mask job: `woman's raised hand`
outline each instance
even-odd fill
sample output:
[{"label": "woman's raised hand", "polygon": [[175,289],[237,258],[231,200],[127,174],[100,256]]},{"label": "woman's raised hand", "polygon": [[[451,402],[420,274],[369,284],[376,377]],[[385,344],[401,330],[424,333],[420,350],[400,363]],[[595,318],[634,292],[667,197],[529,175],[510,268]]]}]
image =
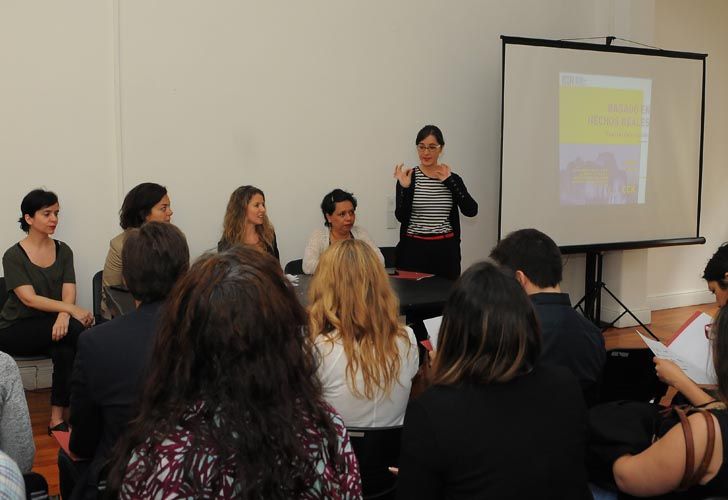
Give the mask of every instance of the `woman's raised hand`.
[{"label": "woman's raised hand", "polygon": [[394,176],[398,181],[400,185],[404,188],[408,188],[411,184],[413,168],[407,168],[401,163],[396,165],[394,171]]},{"label": "woman's raised hand", "polygon": [[449,166],[445,164],[438,164],[433,173],[433,175],[437,180],[442,181],[446,180],[451,174],[451,170]]}]

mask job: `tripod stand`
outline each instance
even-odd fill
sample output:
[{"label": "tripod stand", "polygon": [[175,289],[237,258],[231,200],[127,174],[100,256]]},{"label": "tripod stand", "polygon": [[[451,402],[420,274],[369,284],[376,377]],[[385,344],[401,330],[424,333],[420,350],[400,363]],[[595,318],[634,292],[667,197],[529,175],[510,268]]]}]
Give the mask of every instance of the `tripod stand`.
[{"label": "tripod stand", "polygon": [[[586,256],[585,294],[577,303],[573,309],[580,309],[586,318],[590,320],[597,326],[605,330],[614,326],[614,324],[626,314],[629,314],[654,340],[659,340],[647,326],[621,301],[616,296],[606,285],[602,279],[603,259],[603,252],[587,251]],[[601,321],[601,299],[602,291],[605,291],[624,310],[614,320],[608,323]]]}]

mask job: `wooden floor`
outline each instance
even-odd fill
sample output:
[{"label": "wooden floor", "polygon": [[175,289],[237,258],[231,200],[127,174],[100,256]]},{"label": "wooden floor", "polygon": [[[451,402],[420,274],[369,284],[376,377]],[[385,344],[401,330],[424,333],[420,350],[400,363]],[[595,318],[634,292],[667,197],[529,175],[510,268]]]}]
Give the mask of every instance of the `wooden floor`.
[{"label": "wooden floor", "polygon": [[[49,483],[51,495],[59,495],[58,482],[57,459],[58,446],[54,439],[47,435],[47,428],[50,411],[50,394],[48,390],[40,391],[26,392],[30,411],[36,448],[36,455],[33,470],[43,475]],[[717,312],[717,306],[713,303],[703,305],[684,307],[652,312],[652,322],[649,326],[653,333],[662,340],[668,339],[696,310],[713,315]],[[622,348],[642,348],[644,344],[636,333],[634,327],[619,329],[611,329],[605,332],[605,340],[607,349]]]}]

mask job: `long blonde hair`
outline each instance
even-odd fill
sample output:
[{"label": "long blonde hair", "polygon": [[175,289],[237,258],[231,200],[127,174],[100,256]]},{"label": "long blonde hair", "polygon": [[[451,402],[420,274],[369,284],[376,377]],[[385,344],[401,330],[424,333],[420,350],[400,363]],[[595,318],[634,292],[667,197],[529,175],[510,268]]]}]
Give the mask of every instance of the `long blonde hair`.
[{"label": "long blonde hair", "polygon": [[[229,246],[237,244],[244,244],[244,232],[246,217],[246,211],[249,203],[254,195],[259,194],[265,201],[265,196],[262,190],[250,185],[239,186],[231,195],[226,210],[223,225],[223,229],[222,242]],[[261,249],[265,251],[269,248],[273,248],[273,243],[275,235],[274,229],[269,220],[266,212],[263,220],[263,224],[255,226],[255,230],[259,237],[261,245]]]},{"label": "long blonde hair", "polygon": [[[404,325],[398,321],[398,301],[390,285],[384,267],[367,243],[349,239],[332,244],[322,256],[309,288],[309,310],[310,334],[314,340],[320,335],[326,336],[331,343],[340,338],[347,358],[347,383],[354,396],[372,399],[378,389],[389,395],[394,384],[399,378],[400,364],[397,339],[401,337],[408,339]],[[361,373],[364,385],[362,392],[356,383],[356,373]]]}]

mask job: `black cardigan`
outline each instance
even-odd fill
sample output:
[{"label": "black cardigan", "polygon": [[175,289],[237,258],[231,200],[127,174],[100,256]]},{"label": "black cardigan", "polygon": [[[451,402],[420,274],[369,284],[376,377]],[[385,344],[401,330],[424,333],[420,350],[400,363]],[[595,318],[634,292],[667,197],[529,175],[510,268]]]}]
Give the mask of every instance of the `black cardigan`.
[{"label": "black cardigan", "polygon": [[[460,238],[460,227],[458,207],[464,216],[471,217],[477,215],[478,209],[478,204],[470,195],[467,190],[461,177],[455,173],[451,173],[449,177],[442,182],[450,191],[453,198],[453,205],[449,216],[449,220],[458,242]],[[400,238],[405,237],[411,216],[412,211],[412,207],[415,191],[415,172],[413,172],[410,186],[404,189],[398,181],[396,185],[396,202],[395,215],[397,219],[401,224],[400,229]],[[425,174],[420,171],[423,176]]]}]

